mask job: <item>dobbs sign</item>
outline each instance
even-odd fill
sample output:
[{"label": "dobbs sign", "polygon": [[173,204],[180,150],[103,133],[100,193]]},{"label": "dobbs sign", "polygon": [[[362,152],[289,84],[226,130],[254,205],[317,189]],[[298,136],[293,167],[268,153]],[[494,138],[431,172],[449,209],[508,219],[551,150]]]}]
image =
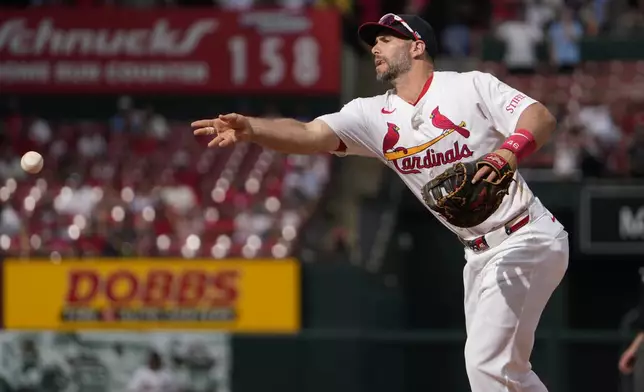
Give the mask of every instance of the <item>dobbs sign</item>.
[{"label": "dobbs sign", "polygon": [[3,267],[4,305],[4,328],[17,329],[202,329],[218,329],[239,332],[295,332],[300,326],[299,264],[294,260],[276,261],[187,261],[183,260],[163,261],[114,260],[70,261],[54,264],[47,261],[30,261],[6,260]]}]

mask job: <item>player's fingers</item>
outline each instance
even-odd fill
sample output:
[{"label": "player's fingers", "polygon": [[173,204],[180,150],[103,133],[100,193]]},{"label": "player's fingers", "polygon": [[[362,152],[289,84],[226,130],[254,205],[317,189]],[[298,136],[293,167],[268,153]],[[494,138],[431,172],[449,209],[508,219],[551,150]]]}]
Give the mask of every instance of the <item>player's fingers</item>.
[{"label": "player's fingers", "polygon": [[480,169],[477,172],[472,180],[472,183],[476,183],[482,178],[487,175],[491,170],[492,169],[486,166],[485,166]]},{"label": "player's fingers", "polygon": [[219,143],[219,147],[226,147],[231,145],[237,142],[237,138],[233,135],[229,135],[224,138],[224,140]]},{"label": "player's fingers", "polygon": [[238,140],[237,136],[232,132],[228,132],[224,134],[220,134],[216,140],[214,139],[210,144],[214,146],[222,147],[226,147],[231,145],[237,142]]},{"label": "player's fingers", "polygon": [[221,115],[220,114],[218,118],[222,121],[223,121],[229,124],[234,124],[238,121],[240,116],[236,113],[229,113],[227,114]]},{"label": "player's fingers", "polygon": [[219,135],[214,138],[208,143],[208,147],[216,147],[225,139],[224,135]]},{"label": "player's fingers", "polygon": [[192,132],[196,135],[212,135],[219,134],[231,129],[230,125],[223,121],[218,118],[210,121],[209,125],[198,129]]},{"label": "player's fingers", "polygon": [[234,143],[230,140],[232,139],[225,139],[221,141],[218,146],[221,147],[226,147],[231,145]]},{"label": "player's fingers", "polygon": [[632,357],[628,355],[625,355],[620,358],[619,365],[619,367],[618,365],[620,371],[625,374],[629,374],[633,369],[631,365]]},{"label": "player's fingers", "polygon": [[199,128],[193,131],[193,134],[197,136],[205,136],[212,135],[216,133],[216,131],[214,127],[201,127],[203,128]]},{"label": "player's fingers", "polygon": [[627,352],[621,356],[618,367],[621,372],[625,374],[629,374],[633,369],[632,363],[633,357],[630,353]]},{"label": "player's fingers", "polygon": [[195,128],[213,127],[214,125],[214,120],[212,119],[203,119],[201,120],[195,121],[191,123],[191,127]]},{"label": "player's fingers", "polygon": [[497,177],[497,173],[495,171],[491,171],[491,172],[487,177],[487,181],[492,181]]}]

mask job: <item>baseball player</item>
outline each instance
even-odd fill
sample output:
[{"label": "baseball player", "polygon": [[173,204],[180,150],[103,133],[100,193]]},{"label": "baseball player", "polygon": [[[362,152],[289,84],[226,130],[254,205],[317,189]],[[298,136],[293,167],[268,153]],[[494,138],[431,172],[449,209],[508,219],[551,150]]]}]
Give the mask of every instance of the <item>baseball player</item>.
[{"label": "baseball player", "polygon": [[467,373],[473,392],[542,392],[548,390],[531,369],[530,358],[534,341],[534,334],[544,307],[563,277],[568,265],[568,233],[534,195],[516,169],[517,165],[546,142],[555,128],[555,119],[542,104],[484,72],[439,72],[434,70],[433,59],[438,52],[432,27],[418,16],[387,14],[378,22],[361,25],[359,37],[372,48],[377,79],[391,84],[393,88],[379,96],[354,99],[336,113],[324,115],[308,123],[287,119],[252,118],[232,113],[192,123],[195,135],[214,135],[208,147],[224,147],[240,141],[248,141],[283,152],[300,154],[330,152],[340,155],[353,154],[376,158],[396,172],[427,209],[462,241],[465,253],[464,284],[467,339],[464,352]]}]

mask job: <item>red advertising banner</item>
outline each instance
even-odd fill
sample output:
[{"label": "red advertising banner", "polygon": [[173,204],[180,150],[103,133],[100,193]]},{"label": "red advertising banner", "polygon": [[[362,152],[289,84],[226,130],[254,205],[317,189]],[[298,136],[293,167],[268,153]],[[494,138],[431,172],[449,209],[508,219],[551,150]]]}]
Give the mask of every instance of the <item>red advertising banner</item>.
[{"label": "red advertising banner", "polygon": [[208,8],[140,10],[111,8],[101,9],[60,9],[45,8],[20,11],[3,10],[0,14],[0,93],[196,93],[338,93],[340,86],[341,31],[339,16],[335,12],[315,10],[298,12],[285,10],[266,10],[237,13],[221,12]]}]

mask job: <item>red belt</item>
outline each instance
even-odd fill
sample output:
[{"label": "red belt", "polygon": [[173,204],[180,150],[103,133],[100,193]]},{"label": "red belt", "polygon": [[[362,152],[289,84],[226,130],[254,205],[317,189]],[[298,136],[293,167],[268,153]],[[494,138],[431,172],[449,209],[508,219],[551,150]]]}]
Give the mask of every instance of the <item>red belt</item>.
[{"label": "red belt", "polygon": [[[530,216],[529,214],[512,225],[506,225],[485,235],[479,237],[471,240],[464,240],[459,237],[460,241],[468,248],[476,252],[484,251],[496,245],[509,236],[527,224],[530,220]],[[491,244],[486,237],[496,240],[497,243]],[[504,232],[505,236],[502,236]]]}]

